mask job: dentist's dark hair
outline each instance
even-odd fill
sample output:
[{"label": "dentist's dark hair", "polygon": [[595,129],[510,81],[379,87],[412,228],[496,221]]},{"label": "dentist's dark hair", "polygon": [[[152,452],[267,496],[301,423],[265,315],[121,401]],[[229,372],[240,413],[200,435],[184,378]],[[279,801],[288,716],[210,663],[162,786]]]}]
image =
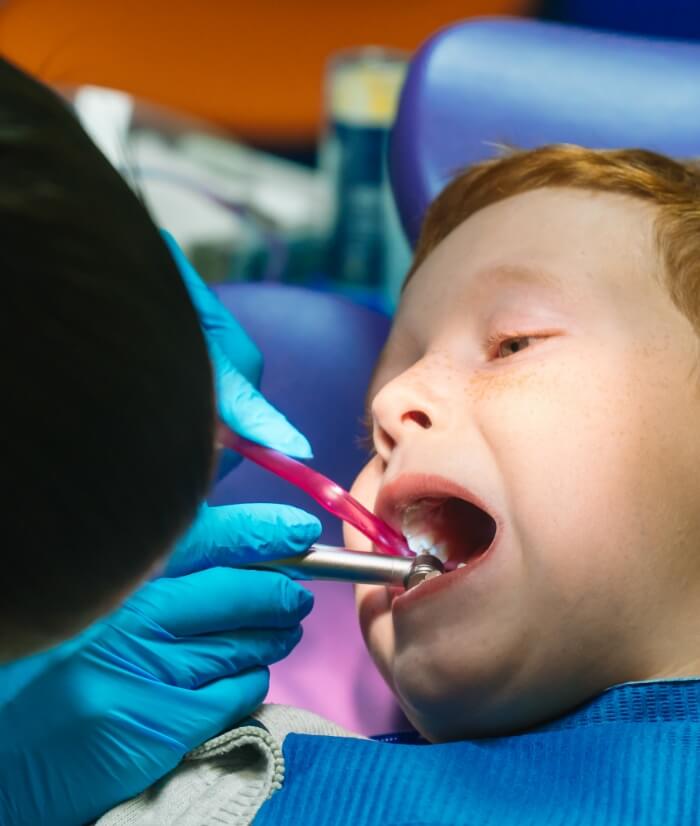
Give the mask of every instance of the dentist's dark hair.
[{"label": "dentist's dark hair", "polygon": [[198,320],[175,264],[145,208],[88,137],[69,108],[57,95],[8,63],[0,59],[0,325],[2,329],[2,470],[4,495],[0,563],[0,661],[74,633],[136,585],[192,519],[209,483],[213,454],[214,403],[210,366]]}]

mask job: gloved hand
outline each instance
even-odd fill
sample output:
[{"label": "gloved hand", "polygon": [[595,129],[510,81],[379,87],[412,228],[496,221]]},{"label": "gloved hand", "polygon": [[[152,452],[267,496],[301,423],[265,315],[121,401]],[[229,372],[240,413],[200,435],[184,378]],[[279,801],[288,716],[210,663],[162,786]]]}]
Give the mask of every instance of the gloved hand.
[{"label": "gloved hand", "polygon": [[266,665],[284,657],[301,637],[299,623],[312,605],[309,593],[284,576],[269,572],[215,568],[179,578],[163,579],[148,584],[111,617],[103,621],[100,633],[79,651],[35,679],[0,711],[0,823],[10,826],[79,826],[96,818],[117,803],[140,792],[174,767],[190,749],[242,719],[261,702],[269,685]]},{"label": "gloved hand", "polygon": [[247,504],[212,507],[205,505],[201,507],[198,517],[189,530],[178,543],[167,561],[160,576],[177,576],[216,566],[234,566],[243,562],[247,563],[284,557],[304,552],[321,534],[321,525],[318,519],[312,515],[291,506],[271,504]]},{"label": "gloved hand", "polygon": [[[198,315],[208,346],[214,374],[219,416],[227,425],[246,438],[300,458],[312,458],[311,448],[305,437],[293,428],[282,414],[269,404],[256,388],[259,383],[263,364],[262,355],[245,332],[198,275],[172,236],[167,231],[160,231],[177,265]],[[229,471],[241,458],[226,449],[222,453],[219,475]]]}]

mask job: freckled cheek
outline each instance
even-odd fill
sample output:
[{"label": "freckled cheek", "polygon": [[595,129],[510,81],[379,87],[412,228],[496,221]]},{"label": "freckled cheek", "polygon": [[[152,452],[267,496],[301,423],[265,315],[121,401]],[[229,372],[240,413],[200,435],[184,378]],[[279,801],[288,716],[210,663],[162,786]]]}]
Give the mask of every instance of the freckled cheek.
[{"label": "freckled cheek", "polygon": [[[584,575],[599,577],[621,565],[629,548],[640,541],[645,516],[659,492],[649,488],[649,447],[644,448],[655,427],[649,416],[643,378],[635,378],[629,364],[600,363],[570,364],[566,370],[531,375],[529,379],[482,400],[481,408],[485,438],[490,442],[503,477],[511,517],[522,544],[531,548],[530,560],[551,556],[548,566],[556,559],[560,577],[572,578]],[[590,566],[603,563],[595,570]]]},{"label": "freckled cheek", "polygon": [[609,473],[605,466],[622,447],[619,441],[627,404],[614,375],[607,375],[579,366],[571,365],[567,371],[539,371],[517,379],[511,384],[488,388],[477,403],[476,414],[481,421],[485,439],[490,444],[504,481],[512,512],[530,523],[542,519],[547,526],[553,526],[560,515],[567,512],[572,518],[583,514],[583,505],[596,498],[602,484],[607,489]]}]

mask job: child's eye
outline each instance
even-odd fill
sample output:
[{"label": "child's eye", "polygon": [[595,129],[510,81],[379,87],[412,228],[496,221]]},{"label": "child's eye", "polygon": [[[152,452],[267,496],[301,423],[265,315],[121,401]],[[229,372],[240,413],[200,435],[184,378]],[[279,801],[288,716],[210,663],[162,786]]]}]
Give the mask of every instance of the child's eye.
[{"label": "child's eye", "polygon": [[487,341],[487,351],[490,359],[503,359],[514,356],[521,351],[530,347],[537,343],[553,336],[560,335],[559,331],[547,331],[531,335],[514,333],[508,334],[500,333],[496,333],[489,337]]},{"label": "child's eye", "polygon": [[537,338],[533,336],[519,336],[517,337],[512,337],[502,340],[498,345],[496,351],[496,358],[504,358],[513,355],[530,346]]}]

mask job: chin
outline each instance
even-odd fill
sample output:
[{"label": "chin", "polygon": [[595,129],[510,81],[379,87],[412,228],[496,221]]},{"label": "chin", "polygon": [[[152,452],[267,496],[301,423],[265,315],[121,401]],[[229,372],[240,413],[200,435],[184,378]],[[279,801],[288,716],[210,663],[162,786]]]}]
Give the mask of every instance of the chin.
[{"label": "chin", "polygon": [[391,669],[391,682],[405,715],[420,734],[432,742],[512,735],[554,718],[587,698],[592,692],[579,693],[581,686],[559,684],[552,674],[534,673],[525,662],[508,657],[500,663],[491,658],[454,661],[454,644],[449,652],[438,645],[426,650],[418,646],[411,646],[394,654]]},{"label": "chin", "polygon": [[501,697],[499,702],[490,697],[485,697],[474,689],[466,691],[458,697],[451,692],[439,700],[412,693],[404,688],[397,688],[401,706],[407,718],[418,732],[430,742],[436,743],[460,740],[512,735],[532,727],[554,715],[539,714],[532,708],[524,707],[522,702]]},{"label": "chin", "polygon": [[409,696],[405,690],[400,701],[402,709],[412,725],[424,738],[433,743],[447,742],[456,740],[473,739],[512,733],[517,728],[507,722],[502,715],[493,716],[478,704],[471,704],[468,699],[447,697],[440,702],[434,702],[422,696]]}]

